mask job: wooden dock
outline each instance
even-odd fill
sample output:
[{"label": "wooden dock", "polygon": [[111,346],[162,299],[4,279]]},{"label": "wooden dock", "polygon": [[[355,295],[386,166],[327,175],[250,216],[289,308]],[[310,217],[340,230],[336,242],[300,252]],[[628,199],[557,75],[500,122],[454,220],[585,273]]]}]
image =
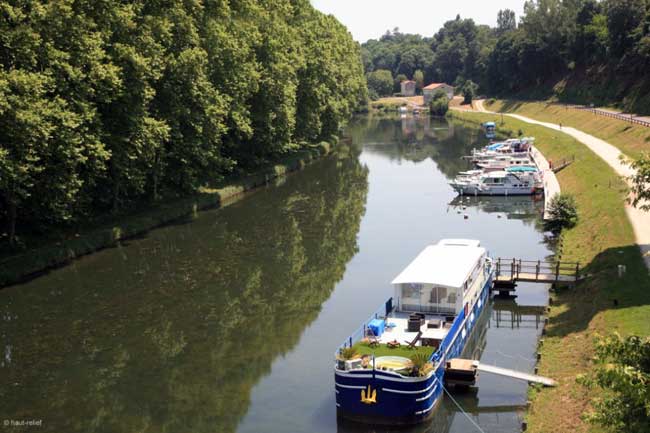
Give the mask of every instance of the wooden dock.
[{"label": "wooden dock", "polygon": [[496,271],[494,289],[503,292],[514,291],[514,287],[517,282],[552,283],[558,283],[575,284],[583,278],[581,274],[580,266],[579,262],[560,262],[562,261],[551,262],[538,260],[534,261],[518,259],[504,259],[498,258],[496,262]]}]

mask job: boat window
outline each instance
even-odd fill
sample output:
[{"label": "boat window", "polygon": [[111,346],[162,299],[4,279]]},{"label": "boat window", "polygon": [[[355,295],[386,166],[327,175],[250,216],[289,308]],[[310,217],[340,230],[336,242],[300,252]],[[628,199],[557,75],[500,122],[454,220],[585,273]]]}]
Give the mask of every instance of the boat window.
[{"label": "boat window", "polygon": [[402,298],[419,299],[420,297],[420,293],[422,288],[422,284],[409,283],[411,284],[403,284],[402,287]]},{"label": "boat window", "polygon": [[447,288],[443,287],[433,287],[430,297],[430,303],[434,304],[438,304],[444,301],[447,296]]}]

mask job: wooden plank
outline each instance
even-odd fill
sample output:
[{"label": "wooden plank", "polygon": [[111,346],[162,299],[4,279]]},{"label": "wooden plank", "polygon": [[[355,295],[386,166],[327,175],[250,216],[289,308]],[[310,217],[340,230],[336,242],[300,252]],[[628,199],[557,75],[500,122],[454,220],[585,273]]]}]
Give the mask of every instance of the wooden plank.
[{"label": "wooden plank", "polygon": [[472,360],[468,359],[454,358],[455,359],[448,360],[446,368],[447,371],[453,370],[454,371],[461,371],[472,372],[476,370],[477,361]]}]

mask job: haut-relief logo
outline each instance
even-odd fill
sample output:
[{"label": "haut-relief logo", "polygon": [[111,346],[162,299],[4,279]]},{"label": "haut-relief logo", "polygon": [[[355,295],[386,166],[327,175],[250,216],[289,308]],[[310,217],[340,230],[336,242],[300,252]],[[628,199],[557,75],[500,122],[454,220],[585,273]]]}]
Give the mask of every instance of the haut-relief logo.
[{"label": "haut-relief logo", "polygon": [[361,390],[361,402],[367,404],[376,404],[377,402],[376,397],[377,399],[377,390],[371,390],[370,384],[369,386],[368,384],[367,391],[364,389]]}]

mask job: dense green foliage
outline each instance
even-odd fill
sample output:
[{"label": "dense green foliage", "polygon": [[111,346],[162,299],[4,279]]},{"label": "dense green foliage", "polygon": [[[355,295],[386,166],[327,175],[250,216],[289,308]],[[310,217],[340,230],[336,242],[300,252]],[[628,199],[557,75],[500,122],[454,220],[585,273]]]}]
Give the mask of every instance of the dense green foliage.
[{"label": "dense green foliage", "polygon": [[644,153],[637,159],[629,162],[630,166],[637,172],[631,179],[632,183],[630,202],[635,206],[646,211],[650,211],[650,154]]},{"label": "dense green foliage", "polygon": [[650,338],[641,338],[637,336],[631,336],[624,338],[616,334],[600,340],[596,350],[596,360],[598,367],[593,377],[580,377],[579,381],[590,386],[598,386],[602,388],[604,393],[602,398],[594,400],[595,411],[587,415],[588,420],[607,427],[611,431],[630,433],[650,433],[650,364]]},{"label": "dense green foliage", "polygon": [[437,116],[444,116],[447,112],[449,108],[449,100],[445,92],[441,91],[437,91],[433,96],[429,104],[429,110],[430,114]]},{"label": "dense green foliage", "polygon": [[471,104],[478,91],[478,85],[471,80],[467,80],[463,85],[461,89],[461,93],[463,94],[464,98],[463,104]]},{"label": "dense green foliage", "polygon": [[570,228],[575,226],[578,221],[578,217],[577,204],[575,199],[571,194],[561,193],[552,198],[549,205],[549,219],[544,222],[544,226],[546,230],[556,233],[559,233],[564,228]]},{"label": "dense green foliage", "polygon": [[380,70],[382,69],[368,73],[367,78],[368,92],[371,98],[374,99],[378,97],[388,96],[392,94],[394,85],[393,78],[391,72],[387,70]]},{"label": "dense green foliage", "polygon": [[365,68],[367,73],[381,69],[390,71],[394,76],[402,74],[418,83],[418,89],[424,87],[419,84],[420,79],[424,85],[430,82],[446,82],[451,84],[462,85],[467,78],[479,83],[483,83],[490,53],[496,41],[495,31],[486,26],[477,26],[473,20],[457,18],[447,22],[432,38],[400,33],[397,28],[392,32],[388,32],[378,40],[370,40],[362,45],[362,54]]},{"label": "dense green foliage", "polygon": [[366,73],[380,68],[390,70],[393,74],[404,73],[410,78],[416,69],[424,70],[426,82],[445,82],[459,86],[469,79],[480,85],[480,91],[495,94],[514,94],[522,92],[544,96],[554,93],[559,97],[585,103],[621,102],[628,107],[639,111],[650,112],[650,81],[644,71],[650,66],[650,0],[531,0],[525,2],[524,13],[517,24],[515,13],[507,9],[498,12],[496,29],[474,24],[474,20],[457,18],[446,23],[432,38],[399,33],[399,31],[388,32],[378,40],[371,40],[362,45],[362,52]]},{"label": "dense green foliage", "polygon": [[358,46],[340,22],[313,9],[308,0],[282,0],[106,1],[73,0],[50,2],[44,0],[26,1],[0,1],[0,221],[8,228],[4,238],[13,243],[16,221],[32,229],[52,227],[110,209],[120,211],[139,201],[192,192],[231,173],[242,171],[313,142],[330,139],[367,94]]}]

